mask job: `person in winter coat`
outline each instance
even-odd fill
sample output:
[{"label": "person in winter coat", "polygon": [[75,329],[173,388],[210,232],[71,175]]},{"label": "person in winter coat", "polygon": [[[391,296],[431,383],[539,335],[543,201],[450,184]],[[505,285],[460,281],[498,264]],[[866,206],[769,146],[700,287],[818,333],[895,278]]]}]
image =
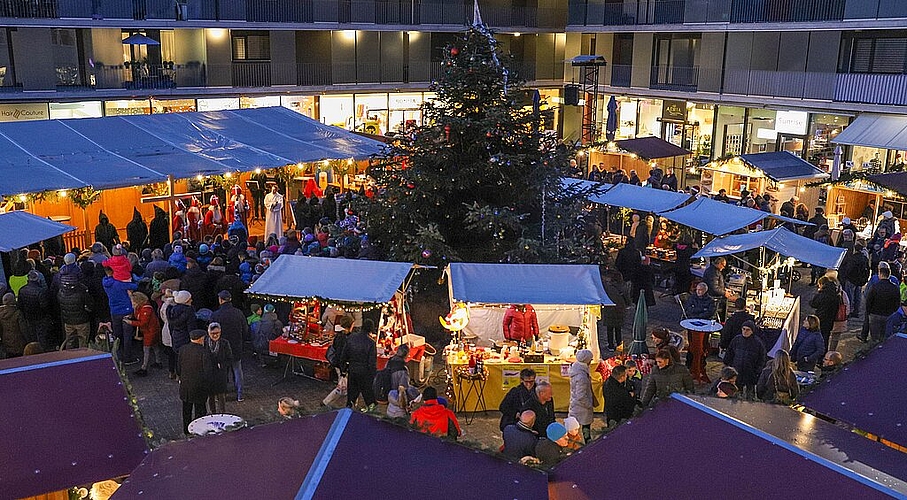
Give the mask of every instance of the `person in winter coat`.
[{"label": "person in winter coat", "polygon": [[262,314],[259,320],[253,323],[250,327],[254,350],[262,357],[268,356],[269,348],[269,342],[275,339],[281,335],[283,328],[283,324],[279,319],[272,304],[266,304],[262,310]]},{"label": "person in winter coat", "polygon": [[188,333],[188,342],[179,348],[178,355],[179,395],[182,402],[182,411],[184,432],[189,435],[188,426],[194,419],[207,415],[206,405],[214,379],[214,359],[209,349],[205,347],[205,338],[207,334],[206,330],[194,329]]},{"label": "person in winter coat", "polygon": [[222,325],[216,322],[208,324],[208,335],[205,339],[205,346],[210,352],[214,363],[209,397],[207,401],[208,405],[208,411],[213,414],[225,412],[225,407],[227,387],[227,382],[234,359],[234,354],[230,342],[222,338]]},{"label": "person in winter coat", "polygon": [[61,286],[57,296],[65,338],[63,344],[64,348],[75,347],[87,347],[89,338],[92,306],[92,301],[86,286],[78,281],[66,281]]},{"label": "person in winter coat", "polygon": [[865,297],[865,312],[863,337],[864,342],[867,333],[874,343],[884,339],[885,324],[888,318],[900,307],[900,293],[897,285],[890,281],[891,272],[888,263],[883,262],[878,265],[878,278],[875,282],[870,281]]},{"label": "person in winter coat", "polygon": [[538,340],[539,332],[539,328],[536,314],[534,308],[528,304],[513,304],[506,310],[503,321],[503,335],[506,340],[529,343],[533,338]]},{"label": "person in winter coat", "polygon": [[51,347],[51,330],[50,301],[47,288],[41,284],[40,272],[32,270],[27,273],[27,284],[19,290],[18,299],[18,306],[28,326],[27,338],[29,342],[39,342],[46,353]]},{"label": "person in winter coat", "polygon": [[650,307],[654,306],[656,302],[654,293],[655,279],[654,269],[652,268],[650,258],[646,256],[641,258],[640,264],[636,269],[636,274],[631,280],[632,284],[631,299],[636,303],[640,298],[640,293],[642,293],[646,302],[646,306]]},{"label": "person in winter coat", "polygon": [[762,401],[784,404],[790,404],[799,394],[800,390],[795,376],[791,367],[791,358],[785,350],[779,350],[767,367],[762,370],[757,386],[757,395]]},{"label": "person in winter coat", "polygon": [[675,362],[670,352],[664,349],[658,351],[655,356],[656,366],[649,375],[646,384],[641,403],[645,408],[655,397],[664,398],[675,392],[692,392],[694,388],[692,377],[687,368]]},{"label": "person in winter coat", "polygon": [[454,412],[438,402],[437,392],[434,387],[429,386],[424,389],[422,395],[423,405],[412,413],[410,420],[410,424],[418,428],[424,433],[440,437],[447,437],[451,439],[456,440],[462,433],[458,420]]},{"label": "person in winter coat", "polygon": [[2,306],[0,306],[0,343],[7,358],[21,356],[27,343],[26,338],[27,325],[25,319],[17,308],[16,297],[13,293],[9,292],[2,296]]},{"label": "person in winter coat", "polygon": [[193,305],[198,309],[204,308],[213,310],[215,307],[215,291],[208,289],[207,276],[194,259],[188,259],[185,273],[181,278],[181,289],[192,293]]},{"label": "person in winter coat", "polygon": [[513,424],[509,424],[503,431],[503,448],[502,453],[508,458],[519,461],[525,457],[534,457],[536,452],[536,447],[539,440],[539,434],[534,430],[535,418],[535,414],[532,410],[528,410],[521,413],[517,422]]},{"label": "person in winter coat", "polygon": [[161,208],[155,205],[154,210],[154,216],[150,224],[148,232],[148,247],[158,249],[162,249],[170,240],[168,214]]},{"label": "person in winter coat", "polygon": [[180,349],[190,341],[188,333],[196,328],[196,318],[195,311],[192,305],[192,298],[191,293],[184,291],[176,291],[173,296],[173,304],[166,309],[166,316],[170,331],[172,346],[174,351],[179,355]]},{"label": "person in winter coat", "polygon": [[642,374],[638,368],[636,359],[627,359],[624,364],[627,376],[624,385],[632,397],[636,400],[638,405],[644,391],[643,380]]},{"label": "person in winter coat", "polygon": [[183,247],[180,245],[173,245],[173,252],[168,259],[169,265],[177,269],[181,273],[186,272],[187,268],[187,260],[185,255],[183,252]]},{"label": "person in winter coat", "polygon": [[168,360],[168,370],[170,379],[176,379],[176,353],[173,348],[173,343],[167,311],[171,306],[175,304],[173,297],[173,291],[169,288],[163,288],[164,294],[161,296],[162,300],[159,309],[159,316],[161,319],[161,341],[163,345],[163,351]]},{"label": "person in winter coat", "polygon": [[600,356],[605,359],[608,355],[604,349],[613,352],[622,341],[622,328],[631,299],[628,293],[626,284],[618,271],[614,270],[602,274],[604,288],[609,298],[615,303],[615,307],[601,307],[602,318],[599,324],[598,333]]},{"label": "person in winter coat", "polygon": [[133,218],[127,225],[126,229],[129,246],[131,251],[138,251],[146,246],[149,230],[140,213],[137,208],[134,208]]},{"label": "person in winter coat", "polygon": [[218,293],[219,308],[213,313],[211,318],[212,322],[219,323],[222,329],[224,339],[229,342],[232,352],[231,368],[237,396],[237,402],[243,401],[243,373],[242,364],[243,340],[249,336],[249,328],[244,313],[232,305],[232,294],[228,290],[223,290]]},{"label": "person in winter coat", "polygon": [[532,410],[536,415],[535,423],[533,428],[539,436],[544,435],[548,425],[556,421],[553,398],[553,390],[549,382],[543,381],[538,381],[534,390],[532,396],[525,406],[521,409],[521,413],[526,410]]},{"label": "person in winter coat", "polygon": [[605,407],[606,423],[615,422],[620,422],[625,419],[632,417],[634,411],[637,404],[637,399],[631,395],[626,386],[626,382],[628,378],[626,366],[621,365],[614,367],[603,387],[603,395],[605,402]]},{"label": "person in winter coat", "polygon": [[501,402],[498,410],[502,413],[499,427],[502,432],[509,425],[516,424],[519,418],[520,411],[528,404],[534,393],[536,382],[536,372],[531,368],[525,368],[520,371],[520,384],[510,389]]},{"label": "person in winter coat", "polygon": [[734,367],[738,373],[737,386],[744,392],[744,396],[751,399],[755,396],[755,388],[759,376],[765,364],[766,350],[764,343],[755,334],[755,326],[754,322],[746,321],[741,328],[741,334],[736,336],[729,345],[723,360],[725,365]]},{"label": "person in winter coat", "polygon": [[681,335],[670,331],[665,328],[654,328],[651,334],[654,342],[656,352],[663,350],[667,350],[671,355],[675,363],[681,363],[680,352],[684,345],[684,340]]},{"label": "person in winter coat", "polygon": [[[632,281],[637,273],[636,271],[642,259],[640,251],[634,245],[632,238],[629,238],[624,246],[618,252],[615,262],[615,268],[621,275],[624,280]],[[631,296],[631,300],[637,300]]]},{"label": "person in winter coat", "polygon": [[825,345],[824,340],[820,332],[820,321],[818,317],[814,315],[810,315],[805,318],[790,352],[790,357],[796,364],[798,370],[806,372],[815,371],[817,365],[823,358],[825,351]]},{"label": "person in winter coat", "polygon": [[570,400],[568,410],[568,416],[575,417],[582,427],[583,436],[587,441],[591,439],[591,426],[594,415],[595,398],[593,392],[590,371],[590,365],[593,359],[593,351],[585,349],[576,352],[576,360],[567,371],[570,378]]},{"label": "person in winter coat", "polygon": [[755,323],[755,317],[746,310],[746,302],[744,298],[738,297],[734,302],[734,307],[735,311],[729,316],[722,329],[719,344],[720,349],[726,350],[732,340],[741,330],[742,325],[747,321]]},{"label": "person in winter coat", "polygon": [[119,235],[115,226],[109,222],[108,216],[101,211],[99,215],[99,223],[95,228],[94,233],[95,237],[95,241],[102,243],[106,248],[110,249],[116,244],[120,243]]},{"label": "person in winter coat", "polygon": [[[146,376],[149,366],[161,367],[162,353],[160,340],[161,336],[161,326],[153,306],[147,296],[140,292],[134,292],[131,297],[134,311],[133,317],[124,319],[141,334],[143,350],[143,361],[140,369],[135,372],[138,377]],[[152,364],[152,351],[154,355],[154,361]]]},{"label": "person in winter coat", "polygon": [[337,220],[337,204],[332,186],[328,186],[324,192],[324,196],[321,203],[321,207],[322,217],[328,219],[329,223],[332,223]]},{"label": "person in winter coat", "polygon": [[715,302],[712,297],[708,295],[708,285],[701,281],[696,287],[696,292],[689,297],[686,306],[686,314],[689,319],[711,319],[714,317],[716,310]]},{"label": "person in winter coat", "polygon": [[132,270],[133,266],[129,259],[125,248],[121,244],[117,244],[111,249],[112,256],[102,262],[102,267],[113,269],[113,278],[119,281],[128,282],[132,281]]},{"label": "person in winter coat", "polygon": [[352,332],[347,339],[340,357],[341,363],[346,366],[348,377],[347,406],[352,408],[356,403],[361,393],[366,405],[366,411],[372,412],[378,406],[373,391],[373,380],[376,372],[377,350],[375,343],[369,335],[375,330],[374,322],[369,319],[365,319],[361,328]]},{"label": "person in winter coat", "polygon": [[134,313],[129,293],[138,289],[137,284],[114,279],[113,275],[114,271],[112,268],[104,268],[106,275],[102,280],[102,284],[107,296],[111,320],[111,327],[113,331],[113,335],[121,341],[121,348],[120,359],[127,364],[132,364],[138,361],[137,355],[133,351],[133,328],[123,319]]},{"label": "person in winter coat", "polygon": [[869,260],[865,248],[865,243],[861,240],[856,241],[852,252],[848,252],[841,266],[840,273],[845,291],[851,301],[851,317],[858,317],[860,312],[863,296],[863,288],[869,280],[870,274]]},{"label": "person in winter coat", "polygon": [[818,281],[819,290],[816,294],[810,301],[810,305],[814,310],[820,322],[820,330],[826,347],[827,347],[831,333],[841,300],[839,291],[834,281],[823,275]]}]

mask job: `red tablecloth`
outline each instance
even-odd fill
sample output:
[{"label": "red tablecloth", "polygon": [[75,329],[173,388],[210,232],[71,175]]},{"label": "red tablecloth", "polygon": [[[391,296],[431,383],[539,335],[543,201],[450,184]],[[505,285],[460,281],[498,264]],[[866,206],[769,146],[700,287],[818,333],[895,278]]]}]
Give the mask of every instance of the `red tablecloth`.
[{"label": "red tablecloth", "polygon": [[[322,362],[326,362],[326,354],[328,349],[328,345],[318,346],[306,343],[290,343],[284,337],[279,337],[269,342],[269,351],[273,353],[290,355],[290,356]],[[377,361],[377,369],[383,369],[386,365],[388,357],[378,356]]]}]

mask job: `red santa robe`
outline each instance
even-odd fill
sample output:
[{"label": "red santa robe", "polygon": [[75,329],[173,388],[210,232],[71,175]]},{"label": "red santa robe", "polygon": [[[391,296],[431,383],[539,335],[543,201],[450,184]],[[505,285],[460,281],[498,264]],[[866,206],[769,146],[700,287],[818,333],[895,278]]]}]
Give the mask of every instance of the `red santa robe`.
[{"label": "red santa robe", "polygon": [[204,222],[203,227],[205,236],[215,236],[224,232],[224,218],[219,205],[219,200],[217,196],[211,196],[210,200],[210,204],[204,218]]},{"label": "red santa robe", "polygon": [[191,202],[191,205],[187,212],[187,230],[188,234],[185,236],[194,241],[201,241],[201,214],[198,200],[194,197]]}]

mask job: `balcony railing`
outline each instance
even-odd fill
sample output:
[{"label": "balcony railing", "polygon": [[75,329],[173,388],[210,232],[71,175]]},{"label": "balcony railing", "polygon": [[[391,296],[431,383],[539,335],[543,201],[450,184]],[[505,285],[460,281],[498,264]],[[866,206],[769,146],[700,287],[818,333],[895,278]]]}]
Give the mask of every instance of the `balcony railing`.
[{"label": "balcony railing", "polygon": [[654,89],[685,91],[696,91],[699,83],[699,67],[653,66],[650,79],[650,87]]},{"label": "balcony railing", "polygon": [[611,71],[611,86],[618,87],[630,87],[631,83],[632,65],[613,65],[610,67]]},{"label": "balcony railing", "polygon": [[836,75],[836,82],[834,94],[834,101],[890,105],[907,105],[907,74],[868,74],[850,73]]},{"label": "balcony railing", "polygon": [[803,99],[832,100],[835,94],[836,77],[835,73],[791,71],[738,70],[727,69],[725,73],[723,92],[731,94]]}]

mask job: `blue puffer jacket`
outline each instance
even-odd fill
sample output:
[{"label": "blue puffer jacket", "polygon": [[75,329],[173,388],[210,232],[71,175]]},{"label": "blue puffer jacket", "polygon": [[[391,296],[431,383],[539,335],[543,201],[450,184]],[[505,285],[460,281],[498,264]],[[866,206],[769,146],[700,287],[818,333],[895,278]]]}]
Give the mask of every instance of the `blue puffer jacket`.
[{"label": "blue puffer jacket", "polygon": [[184,304],[177,304],[175,303],[166,309],[167,320],[170,330],[172,341],[172,349],[177,350],[190,342],[189,336],[189,332],[196,328],[196,315],[194,310],[191,306]]},{"label": "blue puffer jacket", "polygon": [[790,352],[790,357],[797,365],[798,370],[803,371],[813,371],[818,363],[823,357],[825,353],[825,344],[824,339],[820,332],[807,330],[806,328],[801,328]]},{"label": "blue puffer jacket", "polygon": [[745,337],[742,334],[735,337],[731,342],[726,352],[724,360],[724,365],[733,366],[738,372],[738,387],[755,385],[764,366],[766,355],[766,349],[763,342],[755,334]]},{"label": "blue puffer jacket", "polygon": [[108,298],[109,310],[111,315],[127,315],[133,313],[133,307],[129,296],[126,290],[137,290],[138,286],[136,283],[119,281],[109,276],[104,276],[102,283]]}]

